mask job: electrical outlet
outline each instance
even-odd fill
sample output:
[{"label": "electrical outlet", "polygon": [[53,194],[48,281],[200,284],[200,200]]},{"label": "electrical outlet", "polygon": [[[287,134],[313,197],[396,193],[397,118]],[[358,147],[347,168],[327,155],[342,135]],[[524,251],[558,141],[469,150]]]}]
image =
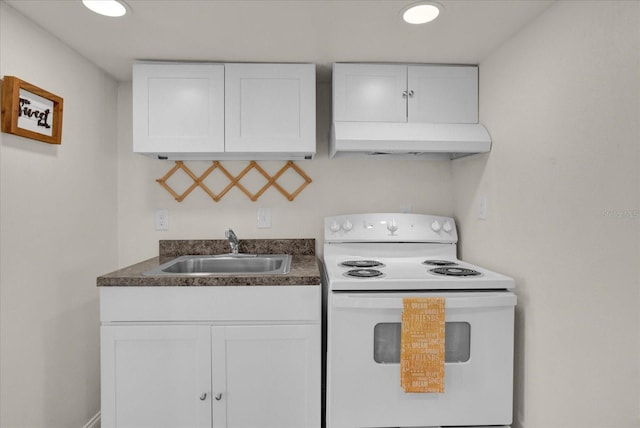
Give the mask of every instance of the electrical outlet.
[{"label": "electrical outlet", "polygon": [[164,209],[157,209],[155,215],[155,231],[165,231],[169,229],[169,215],[168,210]]},{"label": "electrical outlet", "polygon": [[478,210],[478,216],[477,214],[478,219],[485,220],[487,219],[487,199],[486,195],[482,195],[479,197]]}]

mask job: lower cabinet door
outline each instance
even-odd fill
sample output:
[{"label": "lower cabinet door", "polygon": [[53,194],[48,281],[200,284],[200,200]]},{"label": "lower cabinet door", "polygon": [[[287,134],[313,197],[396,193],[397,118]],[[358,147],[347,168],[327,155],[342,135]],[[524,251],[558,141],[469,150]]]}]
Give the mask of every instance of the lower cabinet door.
[{"label": "lower cabinet door", "polygon": [[178,326],[105,326],[101,327],[101,368],[102,416],[101,427],[106,428],[211,428],[212,409],[211,384],[211,327],[206,325]]},{"label": "lower cabinet door", "polygon": [[214,428],[320,428],[321,391],[320,380],[321,355],[320,344],[320,329],[318,325],[266,325],[262,326],[212,326],[212,387]]}]

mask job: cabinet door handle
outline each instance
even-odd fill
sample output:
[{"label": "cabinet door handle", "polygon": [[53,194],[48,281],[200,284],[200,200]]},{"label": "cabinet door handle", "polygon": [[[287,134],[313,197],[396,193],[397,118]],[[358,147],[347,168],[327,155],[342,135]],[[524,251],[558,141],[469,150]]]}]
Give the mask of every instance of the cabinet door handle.
[{"label": "cabinet door handle", "polygon": [[402,97],[405,98],[407,98],[408,94],[408,91],[403,91],[402,93]]},{"label": "cabinet door handle", "polygon": [[408,96],[411,97],[415,96],[414,95],[414,91],[413,90],[409,90],[408,92]]},{"label": "cabinet door handle", "polygon": [[219,393],[215,395],[215,399],[218,401],[220,401],[222,398],[222,393]]},{"label": "cabinet door handle", "polygon": [[200,397],[199,397],[201,401],[202,401],[206,400],[207,394],[208,393],[202,393]]}]

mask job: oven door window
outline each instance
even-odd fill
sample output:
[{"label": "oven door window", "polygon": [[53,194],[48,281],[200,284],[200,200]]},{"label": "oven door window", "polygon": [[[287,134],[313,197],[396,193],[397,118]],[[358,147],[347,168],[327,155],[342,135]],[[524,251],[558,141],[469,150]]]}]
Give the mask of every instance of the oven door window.
[{"label": "oven door window", "polygon": [[[374,330],[374,361],[381,364],[400,364],[401,334],[401,323],[380,323],[375,325]],[[460,363],[467,362],[470,357],[470,324],[466,322],[445,322],[445,363]]]}]

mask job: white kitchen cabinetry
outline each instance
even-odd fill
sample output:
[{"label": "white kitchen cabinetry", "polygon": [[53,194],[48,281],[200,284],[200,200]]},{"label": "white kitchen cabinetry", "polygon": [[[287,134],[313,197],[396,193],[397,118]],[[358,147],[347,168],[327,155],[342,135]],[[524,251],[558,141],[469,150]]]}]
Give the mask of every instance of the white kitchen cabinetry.
[{"label": "white kitchen cabinetry", "polygon": [[320,286],[225,286],[219,287],[104,287],[100,289],[101,332],[102,428],[109,428],[176,428],[250,428],[319,428],[321,392],[320,379],[321,360],[320,303]]},{"label": "white kitchen cabinetry", "polygon": [[410,122],[433,123],[478,123],[478,67],[472,66],[371,64],[336,63],[333,67],[333,120],[337,122]]},{"label": "white kitchen cabinetry", "polygon": [[153,63],[140,63],[133,66],[133,146],[134,152],[167,156],[191,156],[196,153],[217,152],[224,152],[224,66],[217,64]]},{"label": "white kitchen cabinetry", "polygon": [[208,396],[201,400],[203,394],[211,394],[211,350],[210,327],[191,325],[131,325],[127,326],[102,326],[101,331],[102,400],[101,427],[136,428],[173,428],[178,427],[211,428],[211,401]]},{"label": "white kitchen cabinetry", "polygon": [[319,386],[311,366],[320,356],[320,339],[315,332],[316,327],[308,325],[264,325],[252,326],[213,327],[212,361],[213,365],[213,427],[238,428],[260,427],[265,428],[293,428],[319,426],[318,422],[313,421],[319,405]]},{"label": "white kitchen cabinetry", "polygon": [[187,160],[192,159],[212,160],[221,159],[311,159],[315,154],[316,139],[315,118],[315,64],[281,64],[137,63],[133,69],[133,107],[134,151],[163,159]]},{"label": "white kitchen cabinetry", "polygon": [[316,138],[315,115],[315,64],[225,64],[226,93],[225,98],[225,151],[237,153],[266,153],[299,154],[303,157],[315,153]]}]

